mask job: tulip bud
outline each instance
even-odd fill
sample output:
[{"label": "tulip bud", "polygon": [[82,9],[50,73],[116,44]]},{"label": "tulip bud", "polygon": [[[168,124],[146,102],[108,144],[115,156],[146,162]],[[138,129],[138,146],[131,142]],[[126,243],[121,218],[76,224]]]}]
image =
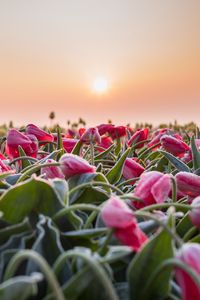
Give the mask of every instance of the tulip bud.
[{"label": "tulip bud", "polygon": [[[133,134],[128,142],[128,146],[130,146],[130,147],[134,144],[132,143],[136,144],[140,142],[145,141],[148,137],[148,130],[149,132],[148,128],[145,128],[137,131]],[[137,148],[142,148],[144,145],[144,143],[142,143],[138,145]]]},{"label": "tulip bud", "polygon": [[21,146],[26,154],[26,155],[34,157],[36,157],[38,148],[37,139],[31,135],[30,137],[25,135],[17,130],[15,129],[10,129],[7,135],[6,148],[6,154],[12,159],[18,157],[19,155],[18,147]]},{"label": "tulip bud", "polygon": [[[196,300],[200,299],[200,288],[187,272],[180,268],[176,267],[175,270],[175,276],[177,281],[181,288],[182,294],[182,299],[185,300]],[[191,268],[200,276],[200,264],[199,260],[200,254],[200,245],[196,243],[188,243],[183,245],[181,249],[177,252],[176,258],[182,262],[182,263]]]},{"label": "tulip bud", "polygon": [[29,134],[34,135],[38,140],[39,141],[48,141],[52,142],[54,139],[53,135],[48,133],[45,131],[41,129],[35,125],[34,124],[30,124],[26,126],[26,133]]},{"label": "tulip bud", "polygon": [[[142,166],[132,158],[126,158],[123,169],[123,177],[127,180],[135,177],[139,177],[144,171],[145,170],[143,166]],[[133,181],[129,184],[134,184],[135,181]]]},{"label": "tulip bud", "polygon": [[63,138],[62,140],[64,149],[65,149],[67,153],[71,153],[76,144],[77,144],[78,140],[78,139],[67,138]]},{"label": "tulip bud", "polygon": [[187,172],[180,172],[176,174],[175,179],[176,177],[177,186],[178,190],[184,194],[186,196],[190,196],[188,197],[194,198],[200,195],[200,176]]},{"label": "tulip bud", "polygon": [[164,174],[160,172],[156,171],[152,171],[144,173],[143,173],[140,178],[134,191],[134,196],[140,198],[143,202],[144,203],[136,202],[133,203],[136,208],[141,208],[145,206],[152,205],[150,204],[162,203],[166,201],[170,193],[171,189],[171,176],[168,174]]},{"label": "tulip bud", "polygon": [[67,179],[75,175],[87,173],[94,173],[96,168],[95,167],[90,165],[86,160],[76,155],[70,154],[71,153],[66,153],[61,157],[59,161],[61,165],[61,169]]},{"label": "tulip bud", "polygon": [[80,140],[84,143],[96,142],[99,143],[101,142],[101,137],[99,133],[97,128],[95,127],[91,127],[93,128],[89,128],[81,135]]},{"label": "tulip bud", "polygon": [[114,234],[116,238],[120,240],[122,244],[124,244],[130,247],[135,251],[139,251],[141,247],[148,239],[146,235],[142,231],[139,227],[131,209],[121,200],[116,196],[112,196],[104,205],[102,209],[101,216],[104,222],[107,227],[115,229]]},{"label": "tulip bud", "polygon": [[200,229],[200,196],[198,197],[196,197],[192,202],[192,209],[189,214],[191,220],[193,225],[194,225]]},{"label": "tulip bud", "polygon": [[[46,179],[52,179],[57,178],[64,179],[65,177],[61,170],[62,169],[58,166],[46,166],[41,169],[41,174],[44,175],[45,180]],[[46,163],[56,163],[56,161],[52,159],[48,159],[47,158]]]},{"label": "tulip bud", "polygon": [[161,144],[164,149],[169,152],[176,156],[180,156],[186,154],[184,153],[190,150],[190,147],[184,142],[183,141],[172,136],[167,135],[163,135],[160,140],[161,140]]}]

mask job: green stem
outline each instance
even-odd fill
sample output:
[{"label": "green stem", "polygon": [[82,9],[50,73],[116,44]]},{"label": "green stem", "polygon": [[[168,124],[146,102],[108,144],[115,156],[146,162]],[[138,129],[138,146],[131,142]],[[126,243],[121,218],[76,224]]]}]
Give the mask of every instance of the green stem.
[{"label": "green stem", "polygon": [[66,207],[62,209],[54,215],[52,219],[55,221],[63,216],[65,216],[68,212],[77,210],[81,210],[92,211],[99,212],[101,211],[100,208],[94,205],[86,204],[75,204],[73,205],[72,205],[68,207]]},{"label": "green stem", "polygon": [[17,269],[22,262],[23,261],[27,259],[31,259],[32,260],[39,265],[47,280],[49,285],[51,288],[53,292],[55,299],[60,300],[65,300],[65,298],[60,287],[58,282],[55,276],[50,267],[44,258],[36,252],[31,250],[23,250],[14,255],[11,259],[6,269],[4,277],[4,280],[8,280],[9,278],[13,277]]},{"label": "green stem", "polygon": [[172,187],[172,200],[173,202],[177,202],[177,186],[176,181],[174,177],[171,177]]},{"label": "green stem", "polygon": [[38,171],[44,167],[56,166],[60,166],[60,163],[45,163],[43,164],[42,164],[34,166],[26,171],[27,172],[24,172],[18,180],[17,183],[21,182],[34,173]]},{"label": "green stem", "polygon": [[183,238],[184,242],[186,242],[190,240],[198,231],[199,230],[195,227],[191,227],[193,228],[190,228],[190,230],[186,232],[186,233]]},{"label": "green stem", "polygon": [[92,181],[90,182],[84,183],[77,186],[70,190],[68,194],[70,196],[75,192],[76,192],[81,189],[87,187],[100,186],[107,187],[111,189],[121,195],[125,194],[119,189],[113,185],[110,184],[105,182],[97,181]]},{"label": "green stem", "polygon": [[139,159],[145,155],[150,151],[161,144],[159,143],[161,142],[157,143],[154,145],[148,148],[143,151],[140,152],[138,156],[138,160]]},{"label": "green stem", "polygon": [[120,183],[116,185],[118,188],[122,186],[132,182],[132,181],[136,181],[140,179],[140,177],[133,177],[135,178],[131,178]]},{"label": "green stem", "polygon": [[18,157],[14,159],[10,162],[9,161],[9,165],[11,165],[20,160],[26,160],[27,159],[31,161],[35,162],[39,161],[37,159],[29,156],[21,156],[19,157]]},{"label": "green stem", "polygon": [[177,243],[177,244],[180,248],[183,244],[183,242],[181,238],[174,232],[165,224],[155,216],[154,216],[151,214],[143,212],[140,211],[142,210],[135,212],[134,211],[134,215],[137,217],[143,217],[154,220],[156,222],[168,232],[171,236]]},{"label": "green stem", "polygon": [[90,141],[90,148],[91,160],[91,164],[94,165],[94,146],[93,141]]},{"label": "green stem", "polygon": [[107,294],[106,299],[111,300],[119,300],[119,299],[108,276],[107,274],[102,267],[94,258],[90,258],[89,256],[84,253],[73,250],[70,250],[59,256],[54,265],[54,270],[56,275],[58,275],[61,270],[63,265],[67,259],[74,257],[77,258],[81,258],[86,261],[86,262],[90,267],[99,280],[105,293]]},{"label": "green stem", "polygon": [[157,204],[153,204],[140,209],[139,211],[143,212],[144,211],[158,210],[164,208],[168,208],[172,206],[178,208],[180,208],[190,210],[192,209],[192,206],[190,205],[178,203],[171,202],[173,203],[167,203]]},{"label": "green stem", "polygon": [[109,229],[107,235],[103,244],[100,248],[98,252],[101,256],[104,256],[106,254],[107,248],[111,238],[112,238],[112,237],[114,230],[115,229]]}]

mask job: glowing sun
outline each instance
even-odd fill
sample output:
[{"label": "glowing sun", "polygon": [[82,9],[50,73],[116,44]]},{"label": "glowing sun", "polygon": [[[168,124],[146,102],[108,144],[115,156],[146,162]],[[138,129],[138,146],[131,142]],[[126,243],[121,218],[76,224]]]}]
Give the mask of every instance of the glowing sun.
[{"label": "glowing sun", "polygon": [[95,79],[93,83],[93,90],[97,93],[99,94],[104,93],[108,90],[108,82],[106,78],[104,77],[99,77]]}]

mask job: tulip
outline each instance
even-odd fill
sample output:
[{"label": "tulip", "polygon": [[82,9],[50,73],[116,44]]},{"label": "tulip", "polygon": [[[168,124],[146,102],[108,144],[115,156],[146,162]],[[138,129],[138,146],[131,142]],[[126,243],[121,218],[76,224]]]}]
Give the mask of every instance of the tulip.
[{"label": "tulip", "polygon": [[121,200],[116,196],[112,196],[104,205],[101,212],[101,216],[103,221],[107,227],[114,229],[114,235],[124,244],[130,247],[135,251],[139,251],[141,247],[148,239],[146,235],[142,231],[139,227],[131,209],[126,205],[126,203]]},{"label": "tulip", "polygon": [[99,144],[98,142],[97,150],[100,152],[105,151],[99,148],[98,147],[98,146],[102,148],[107,149],[112,145],[112,139],[110,137],[106,136],[102,136],[101,138],[101,142]]},{"label": "tulip", "polygon": [[[144,171],[145,170],[143,166],[142,166],[132,158],[126,158],[123,169],[123,177],[127,180],[135,177],[139,177]],[[134,184],[135,181],[133,181],[129,184]]]},{"label": "tulip", "polygon": [[164,149],[169,152],[176,156],[182,156],[188,151],[190,151],[190,147],[184,142],[183,141],[172,136],[167,135],[163,135],[160,140],[161,140],[161,144]]},{"label": "tulip", "polygon": [[77,144],[78,140],[78,139],[67,138],[63,138],[62,140],[64,149],[67,151],[65,152],[71,153],[76,144]]},{"label": "tulip", "polygon": [[200,176],[187,172],[180,172],[176,174],[175,179],[176,177],[177,186],[178,190],[184,194],[186,196],[190,196],[188,197],[194,198],[198,196],[200,196]]},{"label": "tulip", "polygon": [[[149,132],[148,128],[144,128],[144,129],[139,130],[134,133],[131,137],[128,142],[128,146],[132,146],[132,145],[137,143],[140,142],[145,141],[148,137],[148,130]],[[144,143],[142,143],[140,144],[135,148],[142,148],[144,145]]]},{"label": "tulip", "polygon": [[89,128],[81,135],[80,140],[84,143],[96,142],[99,143],[101,142],[101,137],[99,133],[97,128],[96,127],[93,127]]},{"label": "tulip", "polygon": [[0,161],[0,175],[2,173],[11,171],[12,169],[1,160]]},{"label": "tulip", "polygon": [[95,167],[90,165],[86,160],[76,155],[70,154],[71,153],[66,153],[61,157],[59,161],[61,165],[61,169],[67,179],[75,175],[87,173],[94,173],[96,168]]},{"label": "tulip", "polygon": [[141,208],[149,205],[158,203],[162,203],[166,201],[170,193],[171,189],[171,176],[168,174],[164,174],[160,172],[156,171],[151,171],[149,172],[143,173],[140,178],[134,191],[134,196],[138,197],[139,198],[144,202],[142,203],[138,202],[134,202],[134,206],[137,208]]},{"label": "tulip", "polygon": [[105,134],[105,133],[109,133],[109,131],[115,126],[111,124],[102,124],[97,126],[99,133],[101,136]]},{"label": "tulip", "polygon": [[[175,276],[178,283],[181,288],[182,294],[182,300],[196,300],[200,299],[200,288],[187,272],[182,269],[176,266],[175,271]],[[185,243],[178,252],[176,256],[176,258],[180,261],[185,265],[189,267],[200,276],[200,263],[199,259],[200,255],[200,245],[196,243]]]},{"label": "tulip", "polygon": [[196,197],[192,202],[192,206],[194,208],[190,211],[189,215],[193,225],[194,225],[200,229],[200,196]]},{"label": "tulip", "polygon": [[[29,134],[36,136],[36,137],[38,140],[39,141],[46,141],[53,142],[54,140],[54,138],[52,134],[50,134],[36,126],[37,125],[31,124],[30,124],[26,126],[26,133]],[[45,144],[44,142],[43,145]]]},{"label": "tulip", "polygon": [[116,139],[126,136],[126,127],[124,126],[112,126],[114,127],[110,127],[108,130],[109,135],[110,135],[113,140]]},{"label": "tulip", "polygon": [[36,137],[31,135],[27,136],[20,132],[15,129],[10,129],[7,135],[6,148],[6,153],[11,159],[15,158],[19,156],[18,146],[21,146],[26,154],[26,155],[34,157],[36,157],[38,149],[38,142],[36,138]]},{"label": "tulip", "polygon": [[0,155],[0,160],[6,160],[6,158],[1,152]]},{"label": "tulip", "polygon": [[[46,166],[41,169],[41,174],[44,175],[45,180],[46,179],[52,179],[57,178],[64,179],[65,177],[61,170],[62,169],[58,166]],[[56,163],[56,161],[52,159],[48,159],[47,158],[46,163]]]}]

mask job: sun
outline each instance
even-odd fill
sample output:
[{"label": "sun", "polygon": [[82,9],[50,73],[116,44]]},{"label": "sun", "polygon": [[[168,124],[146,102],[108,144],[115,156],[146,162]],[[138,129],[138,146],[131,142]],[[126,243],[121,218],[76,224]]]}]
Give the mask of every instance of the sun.
[{"label": "sun", "polygon": [[108,82],[106,78],[104,77],[99,77],[95,79],[93,83],[93,89],[96,93],[100,94],[105,93],[108,89]]}]

